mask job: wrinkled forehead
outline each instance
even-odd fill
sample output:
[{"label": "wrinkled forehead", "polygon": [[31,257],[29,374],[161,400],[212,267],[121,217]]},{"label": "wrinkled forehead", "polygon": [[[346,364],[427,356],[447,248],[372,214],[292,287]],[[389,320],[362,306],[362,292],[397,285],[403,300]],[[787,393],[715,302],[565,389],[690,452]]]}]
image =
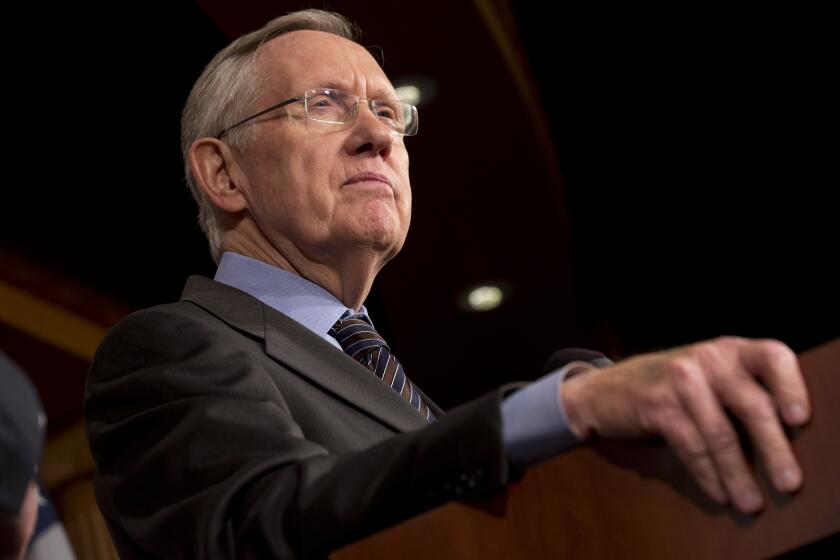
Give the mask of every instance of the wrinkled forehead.
[{"label": "wrinkled forehead", "polygon": [[257,58],[258,70],[264,78],[265,94],[269,95],[290,97],[302,94],[304,90],[319,87],[326,87],[342,89],[364,96],[373,97],[386,97],[394,95],[394,89],[384,72],[370,53],[362,45],[336,35],[318,31],[302,30],[288,33],[271,40],[263,46]]}]

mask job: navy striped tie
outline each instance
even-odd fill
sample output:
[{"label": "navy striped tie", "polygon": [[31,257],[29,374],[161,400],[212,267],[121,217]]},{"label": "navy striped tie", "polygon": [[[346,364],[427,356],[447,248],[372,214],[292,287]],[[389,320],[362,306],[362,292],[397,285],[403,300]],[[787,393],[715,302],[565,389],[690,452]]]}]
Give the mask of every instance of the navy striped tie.
[{"label": "navy striped tie", "polygon": [[375,331],[373,327],[363,314],[356,314],[339,319],[329,332],[339,343],[343,350],[351,357],[358,361],[399,394],[429,422],[434,422],[436,418],[422,398],[419,392],[405,375],[402,365],[391,353],[389,347],[382,337]]}]

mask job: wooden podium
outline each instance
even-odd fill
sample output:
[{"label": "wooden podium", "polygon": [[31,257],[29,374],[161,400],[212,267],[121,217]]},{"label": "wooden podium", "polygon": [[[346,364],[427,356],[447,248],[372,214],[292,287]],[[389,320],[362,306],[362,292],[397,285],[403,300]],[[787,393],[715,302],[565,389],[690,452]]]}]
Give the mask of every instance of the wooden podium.
[{"label": "wooden podium", "polygon": [[766,499],[765,511],[752,517],[715,505],[703,496],[668,449],[660,444],[601,443],[577,449],[528,471],[522,480],[485,502],[452,502],[332,553],[332,560],[389,559],[502,558],[506,559],[567,558],[738,558],[770,558],[840,532],[840,339],[800,355],[800,363],[808,385],[813,412],[809,425],[792,433],[794,451],[804,471],[805,486],[793,497],[773,492],[764,474],[759,471]]}]

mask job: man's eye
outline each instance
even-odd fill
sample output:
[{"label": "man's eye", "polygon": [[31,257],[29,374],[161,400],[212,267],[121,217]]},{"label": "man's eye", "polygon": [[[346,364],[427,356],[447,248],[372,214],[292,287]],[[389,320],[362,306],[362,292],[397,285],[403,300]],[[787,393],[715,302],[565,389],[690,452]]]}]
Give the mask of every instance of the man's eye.
[{"label": "man's eye", "polygon": [[394,109],[390,107],[386,106],[381,106],[377,108],[376,113],[378,117],[387,119],[392,120],[396,120],[396,113]]}]

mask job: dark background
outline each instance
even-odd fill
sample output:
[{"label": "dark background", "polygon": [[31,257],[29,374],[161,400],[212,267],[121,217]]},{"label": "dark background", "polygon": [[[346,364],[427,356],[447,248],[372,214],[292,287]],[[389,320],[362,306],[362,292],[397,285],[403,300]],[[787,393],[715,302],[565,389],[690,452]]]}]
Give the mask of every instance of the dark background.
[{"label": "dark background", "polygon": [[[723,334],[780,338],[801,351],[838,336],[836,95],[827,15],[802,8],[702,11],[686,8],[650,11],[545,7],[541,2],[498,2],[509,17],[504,40],[516,46],[536,98],[523,97],[476,3],[434,2],[405,6],[359,1],[328,4],[360,22],[370,43],[385,47],[386,71],[395,81],[419,74],[436,80],[439,94],[421,112],[421,135],[409,139],[415,204],[412,231],[403,253],[384,271],[368,303],[374,319],[417,382],[445,408],[510,379],[535,378],[551,350],[572,344],[603,349],[616,358]],[[133,309],[176,299],[188,274],[213,275],[214,268],[194,219],[195,209],[183,180],[178,141],[180,110],[195,78],[214,53],[235,36],[303,4],[296,2],[168,2],[162,7],[36,9],[11,18],[5,152],[6,178],[0,234],[1,246]],[[512,296],[499,310],[483,314],[465,312],[457,303],[467,287],[492,280],[506,283]],[[543,145],[528,109],[544,116],[552,144]]]},{"label": "dark background", "polygon": [[562,89],[546,103],[568,189],[581,279],[582,297],[602,315],[618,318],[630,339],[647,344],[721,332],[781,336],[802,347],[837,330],[836,309],[838,217],[834,200],[838,176],[832,158],[828,42],[818,13],[748,9],[698,12],[687,9],[669,12],[582,13],[564,9],[553,19],[527,9],[518,10],[525,42],[543,92],[552,81]]}]

